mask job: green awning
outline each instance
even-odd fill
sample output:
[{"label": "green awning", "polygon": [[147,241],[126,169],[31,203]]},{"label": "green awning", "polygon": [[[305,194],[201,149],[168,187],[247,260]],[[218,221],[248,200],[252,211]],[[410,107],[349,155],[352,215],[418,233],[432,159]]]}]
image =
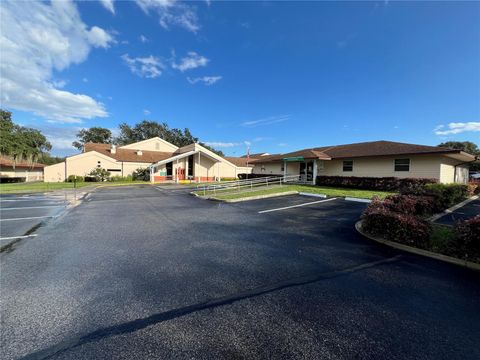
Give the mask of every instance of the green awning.
[{"label": "green awning", "polygon": [[304,161],[304,157],[302,156],[298,156],[300,157],[293,157],[283,158],[283,161],[289,162],[293,162]]}]

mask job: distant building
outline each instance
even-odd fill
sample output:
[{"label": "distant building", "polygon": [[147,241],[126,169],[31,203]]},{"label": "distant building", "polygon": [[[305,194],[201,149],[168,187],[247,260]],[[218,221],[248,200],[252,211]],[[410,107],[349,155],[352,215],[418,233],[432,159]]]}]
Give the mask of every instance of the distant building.
[{"label": "distant building", "polygon": [[21,161],[14,163],[14,161],[8,157],[0,156],[0,182],[22,182],[43,181],[43,170],[46,165],[33,162]]}]

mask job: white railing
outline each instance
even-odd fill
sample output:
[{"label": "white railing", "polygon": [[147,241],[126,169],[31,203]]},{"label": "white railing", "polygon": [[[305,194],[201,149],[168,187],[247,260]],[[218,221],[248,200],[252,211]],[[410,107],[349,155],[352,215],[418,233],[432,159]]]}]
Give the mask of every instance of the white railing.
[{"label": "white railing", "polygon": [[263,177],[225,182],[213,184],[201,185],[197,185],[197,193],[204,196],[209,195],[225,194],[235,192],[233,193],[241,192],[254,191],[260,187],[279,186],[289,183],[299,182],[301,179],[301,175],[290,175],[288,176],[277,176]]}]

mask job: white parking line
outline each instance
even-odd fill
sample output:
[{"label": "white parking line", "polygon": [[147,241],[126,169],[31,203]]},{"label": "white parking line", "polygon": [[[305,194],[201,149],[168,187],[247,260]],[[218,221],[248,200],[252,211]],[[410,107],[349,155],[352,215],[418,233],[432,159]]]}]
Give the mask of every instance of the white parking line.
[{"label": "white parking line", "polygon": [[50,206],[43,206],[25,207],[7,208],[0,208],[0,210],[4,211],[11,210],[31,209],[51,208],[59,208],[66,207],[66,205],[52,205]]},{"label": "white parking line", "polygon": [[38,235],[36,234],[30,234],[32,235],[16,236],[8,237],[4,237],[0,238],[0,241],[3,240],[21,239],[24,238],[35,237]]},{"label": "white parking line", "polygon": [[38,217],[30,217],[20,218],[4,219],[0,219],[1,222],[6,221],[10,221],[25,220],[29,220],[45,218],[53,218],[58,216],[40,216]]},{"label": "white parking line", "polygon": [[0,199],[0,203],[3,202],[12,202],[27,201],[31,201],[29,202],[36,201],[42,201],[59,202],[66,202],[66,200],[49,199],[45,199],[43,198],[41,199]]},{"label": "white parking line", "polygon": [[338,199],[336,198],[331,198],[329,199],[322,200],[306,203],[300,204],[284,207],[266,210],[260,211],[258,212],[259,214],[264,213],[272,212],[277,211],[284,210],[292,208],[301,207],[316,204],[331,201]]}]

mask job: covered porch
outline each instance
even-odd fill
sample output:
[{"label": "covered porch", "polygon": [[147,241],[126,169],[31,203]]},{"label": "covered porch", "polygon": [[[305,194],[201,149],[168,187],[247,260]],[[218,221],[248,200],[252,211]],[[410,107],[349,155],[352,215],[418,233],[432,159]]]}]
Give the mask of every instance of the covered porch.
[{"label": "covered porch", "polygon": [[177,183],[185,181],[198,182],[205,182],[216,181],[220,178],[219,169],[219,165],[220,161],[206,152],[201,151],[201,149],[197,149],[188,151],[158,162],[150,166],[150,178],[152,183],[157,182],[172,182]]}]

